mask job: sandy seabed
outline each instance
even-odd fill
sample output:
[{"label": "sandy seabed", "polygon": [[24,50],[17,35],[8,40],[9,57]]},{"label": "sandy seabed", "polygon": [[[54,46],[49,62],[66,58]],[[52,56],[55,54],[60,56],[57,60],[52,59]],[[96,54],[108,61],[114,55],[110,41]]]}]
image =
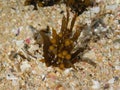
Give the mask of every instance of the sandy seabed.
[{"label": "sandy seabed", "polygon": [[[98,33],[99,35],[99,31],[111,30],[110,31],[112,32],[108,32],[107,37],[108,38],[104,37],[95,43],[91,43],[90,45],[91,49],[89,52],[85,53],[85,56],[90,58],[92,60],[97,63],[97,67],[96,68],[92,66],[87,63],[81,62],[76,63],[75,65],[77,69],[77,71],[71,68],[63,70],[63,71],[58,68],[48,67],[46,67],[44,63],[40,62],[40,59],[43,58],[42,55],[42,49],[37,46],[38,45],[33,45],[34,42],[32,30],[32,26],[37,30],[45,29],[48,25],[49,26],[56,29],[56,30],[60,30],[61,22],[64,13],[65,14],[66,14],[65,10],[66,8],[64,4],[51,6],[52,7],[39,7],[38,11],[34,10],[33,11],[33,6],[24,6],[24,0],[0,0],[0,90],[120,90],[120,6],[119,1],[115,2],[115,0],[105,0],[103,4],[105,5],[106,12],[111,12],[111,14],[107,14],[103,17],[103,21],[104,21],[106,26],[104,27],[100,25],[100,26],[95,29]],[[20,59],[20,56],[16,59],[12,58],[12,56],[10,57],[11,52],[14,54],[16,52],[12,52],[12,51],[21,52],[25,55],[27,56],[26,52],[22,49],[24,46],[25,42],[29,43],[31,47],[29,51],[32,53],[33,51],[38,49],[41,54],[37,55],[38,59],[33,58],[32,60]],[[79,16],[77,20],[78,23],[90,23],[90,19],[96,15],[94,14],[99,12],[100,6],[96,6],[89,9]],[[71,11],[70,15],[72,18],[73,14]],[[61,11],[63,11],[62,15]]]}]

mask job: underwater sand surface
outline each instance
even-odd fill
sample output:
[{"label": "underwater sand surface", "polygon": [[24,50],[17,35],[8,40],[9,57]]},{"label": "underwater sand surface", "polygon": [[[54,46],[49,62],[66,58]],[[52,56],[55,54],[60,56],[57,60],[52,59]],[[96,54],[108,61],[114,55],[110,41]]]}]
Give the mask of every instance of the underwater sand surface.
[{"label": "underwater sand surface", "polygon": [[[77,69],[77,71],[72,68],[70,68],[63,70],[63,71],[58,68],[48,67],[46,67],[44,63],[40,62],[41,61],[39,60],[43,58],[42,54],[43,54],[42,50],[43,49],[38,47],[38,45],[34,45],[35,40],[33,38],[33,33],[34,29],[39,30],[44,29],[48,26],[50,26],[50,28],[55,28],[59,32],[63,15],[66,15],[66,8],[64,4],[51,6],[52,7],[39,7],[37,11],[33,10],[33,6],[24,6],[24,1],[26,0],[0,0],[0,90],[120,90],[120,3],[119,1],[111,0],[105,0],[103,4],[104,7],[105,5],[105,12],[111,12],[110,14],[106,14],[103,18],[104,23],[105,21],[105,26],[100,25],[95,28],[96,33],[99,34],[99,32],[103,32],[103,33],[108,30],[107,36],[102,38],[98,41],[93,43],[90,43],[90,46],[91,50],[83,55],[88,58],[89,58],[97,64],[96,68],[89,64],[84,62],[80,62],[74,64]],[[90,8],[77,18],[77,23],[85,23],[90,24],[91,19],[96,15],[100,9],[100,6],[96,6],[92,8]],[[11,57],[10,56],[11,51],[14,56],[16,52],[21,52],[21,53],[26,56],[30,56],[23,49],[25,43],[26,43],[30,44],[30,48],[29,50],[32,54],[33,56],[33,51],[38,50],[40,54],[35,54],[37,58],[37,59],[31,56],[30,55],[31,60],[23,59],[19,58],[15,59]],[[71,11],[70,14],[70,20],[73,16],[73,14]],[[98,0],[101,1],[103,0]]]}]

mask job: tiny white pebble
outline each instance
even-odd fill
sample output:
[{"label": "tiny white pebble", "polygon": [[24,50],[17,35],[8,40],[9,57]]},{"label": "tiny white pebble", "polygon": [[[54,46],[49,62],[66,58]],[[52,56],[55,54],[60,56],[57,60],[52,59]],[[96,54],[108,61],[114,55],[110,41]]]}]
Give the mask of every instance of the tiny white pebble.
[{"label": "tiny white pebble", "polygon": [[23,64],[20,66],[21,71],[24,72],[24,71],[29,69],[31,67],[29,63],[27,62],[29,61],[25,61],[21,63]]},{"label": "tiny white pebble", "polygon": [[92,80],[93,84],[92,88],[95,89],[100,89],[100,83],[98,81],[94,80]]},{"label": "tiny white pebble", "polygon": [[98,32],[98,29],[93,30],[96,32]]},{"label": "tiny white pebble", "polygon": [[14,80],[19,79],[11,73],[10,73],[6,75],[6,79],[9,80]]},{"label": "tiny white pebble", "polygon": [[110,79],[108,82],[109,84],[113,84],[115,80],[114,78]]},{"label": "tiny white pebble", "polygon": [[17,46],[17,47],[22,48],[24,45],[24,41],[22,40],[15,40],[15,42]]},{"label": "tiny white pebble", "polygon": [[67,74],[71,71],[71,67],[70,69],[67,69],[63,72],[66,74]]},{"label": "tiny white pebble", "polygon": [[110,10],[115,10],[117,7],[117,5],[109,5],[105,7],[107,8],[105,9]]},{"label": "tiny white pebble", "polygon": [[120,70],[120,66],[115,66],[116,71],[117,70]]},{"label": "tiny white pebble", "polygon": [[120,44],[118,43],[117,42],[114,46],[115,49],[119,49],[120,48]]},{"label": "tiny white pebble", "polygon": [[100,7],[93,7],[92,9],[91,7],[91,11],[94,13],[98,13],[100,11]]},{"label": "tiny white pebble", "polygon": [[32,70],[32,73],[34,74],[38,73],[34,70]]}]

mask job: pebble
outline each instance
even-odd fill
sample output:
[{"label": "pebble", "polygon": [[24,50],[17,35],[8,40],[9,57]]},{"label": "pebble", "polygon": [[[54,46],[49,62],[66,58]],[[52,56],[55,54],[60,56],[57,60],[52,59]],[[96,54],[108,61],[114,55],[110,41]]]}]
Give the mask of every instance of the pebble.
[{"label": "pebble", "polygon": [[12,80],[19,79],[11,73],[9,73],[6,75],[6,79],[8,80]]},{"label": "pebble", "polygon": [[100,7],[94,7],[90,9],[93,13],[98,13],[100,11]]},{"label": "pebble", "polygon": [[29,69],[31,66],[28,62],[29,61],[23,61],[21,66],[20,67],[21,71],[23,72]]},{"label": "pebble", "polygon": [[92,80],[93,83],[92,88],[94,89],[98,89],[99,90],[100,88],[100,83],[98,81],[94,80]]},{"label": "pebble", "polygon": [[109,84],[113,84],[115,80],[115,78],[113,78],[108,81]]},{"label": "pebble", "polygon": [[70,67],[70,69],[66,69],[64,72],[65,75],[66,73],[66,75],[70,73],[71,69]]},{"label": "pebble", "polygon": [[117,5],[110,5],[105,7],[107,8],[105,9],[111,10],[115,10],[117,7]]},{"label": "pebble", "polygon": [[111,86],[108,84],[109,83],[105,84],[104,89],[107,89]]},{"label": "pebble", "polygon": [[115,68],[116,70],[120,70],[120,66],[116,65]]},{"label": "pebble", "polygon": [[119,43],[115,43],[114,46],[115,49],[120,49],[120,44]]},{"label": "pebble", "polygon": [[17,47],[22,48],[24,45],[24,40],[15,40],[15,42],[17,46]]}]

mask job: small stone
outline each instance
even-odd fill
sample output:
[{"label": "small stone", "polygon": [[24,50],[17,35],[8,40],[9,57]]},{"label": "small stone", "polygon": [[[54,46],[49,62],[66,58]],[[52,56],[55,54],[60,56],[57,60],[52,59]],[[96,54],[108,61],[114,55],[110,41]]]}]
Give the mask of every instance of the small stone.
[{"label": "small stone", "polygon": [[93,7],[92,9],[91,7],[91,11],[94,13],[98,13],[100,11],[100,7]]},{"label": "small stone", "polygon": [[23,72],[27,70],[31,67],[29,63],[27,62],[29,61],[25,61],[21,63],[23,64],[20,66],[21,71]]},{"label": "small stone", "polygon": [[115,43],[117,44],[114,44],[114,48],[116,49],[120,49],[120,44],[119,43]]},{"label": "small stone", "polygon": [[9,80],[14,80],[19,79],[11,73],[9,73],[6,75],[6,79]]},{"label": "small stone", "polygon": [[92,88],[95,89],[100,89],[100,83],[98,81],[94,80],[92,80],[93,84]]},{"label": "small stone", "polygon": [[120,70],[120,66],[116,65],[115,68],[116,70]]},{"label": "small stone", "polygon": [[113,84],[115,80],[114,78],[110,79],[108,82],[109,84]]},{"label": "small stone", "polygon": [[24,45],[23,41],[24,42],[23,40],[15,40],[15,42],[17,46],[17,47],[21,47],[21,49]]},{"label": "small stone", "polygon": [[120,77],[116,76],[114,77],[115,81],[118,81],[120,79],[118,78]]},{"label": "small stone", "polygon": [[70,67],[70,69],[66,69],[64,72],[65,75],[66,73],[66,75],[70,73],[71,69]]},{"label": "small stone", "polygon": [[108,84],[109,83],[105,84],[104,89],[107,89],[111,86]]}]

